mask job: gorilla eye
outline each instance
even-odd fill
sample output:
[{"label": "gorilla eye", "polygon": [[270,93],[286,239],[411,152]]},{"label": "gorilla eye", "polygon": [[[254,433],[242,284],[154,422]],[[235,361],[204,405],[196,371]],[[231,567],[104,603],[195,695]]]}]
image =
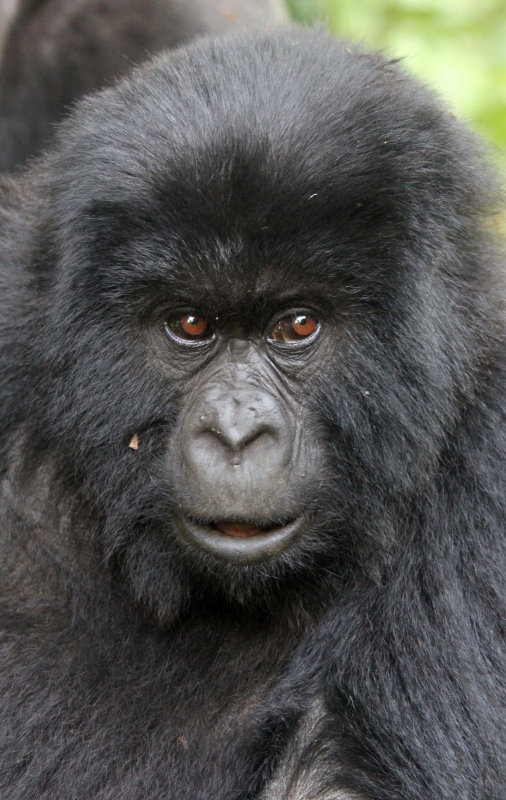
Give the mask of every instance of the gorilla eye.
[{"label": "gorilla eye", "polygon": [[319,324],[317,319],[309,314],[296,312],[287,315],[278,320],[268,336],[269,340],[284,343],[289,343],[296,342],[309,338],[317,329]]},{"label": "gorilla eye", "polygon": [[188,313],[182,316],[170,319],[166,321],[165,326],[169,333],[178,339],[186,341],[200,341],[212,338],[212,332],[207,320],[204,316],[192,313]]}]

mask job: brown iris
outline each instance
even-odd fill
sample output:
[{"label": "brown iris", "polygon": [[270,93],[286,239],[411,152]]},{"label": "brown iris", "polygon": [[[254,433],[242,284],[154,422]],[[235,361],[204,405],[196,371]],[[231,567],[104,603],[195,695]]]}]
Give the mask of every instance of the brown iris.
[{"label": "brown iris", "polygon": [[209,338],[211,334],[208,324],[207,319],[203,316],[193,313],[188,313],[180,317],[171,319],[166,323],[171,332],[178,338],[188,341],[196,341]]},{"label": "brown iris", "polygon": [[318,322],[316,318],[306,313],[293,313],[285,316],[278,320],[269,335],[269,339],[284,343],[297,342],[309,337],[318,328]]}]

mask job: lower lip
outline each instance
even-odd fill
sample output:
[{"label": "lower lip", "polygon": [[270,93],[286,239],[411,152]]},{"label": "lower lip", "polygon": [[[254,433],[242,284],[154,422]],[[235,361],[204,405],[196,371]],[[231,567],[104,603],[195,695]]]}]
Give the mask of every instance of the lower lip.
[{"label": "lower lip", "polygon": [[255,535],[228,535],[210,526],[201,525],[185,516],[177,516],[177,528],[183,539],[192,546],[210,553],[219,558],[241,564],[246,564],[268,560],[281,553],[296,539],[303,529],[304,517],[299,518],[285,526],[264,531],[260,531]]}]

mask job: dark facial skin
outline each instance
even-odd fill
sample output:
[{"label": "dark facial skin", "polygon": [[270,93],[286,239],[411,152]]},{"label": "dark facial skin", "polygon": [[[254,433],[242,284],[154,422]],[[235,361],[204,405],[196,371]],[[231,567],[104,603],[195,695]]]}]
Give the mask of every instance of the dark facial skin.
[{"label": "dark facial skin", "polygon": [[265,321],[259,317],[260,330],[250,330],[232,313],[223,327],[218,318],[193,312],[171,314],[164,322],[165,339],[160,348],[168,363],[178,363],[177,381],[185,398],[168,450],[168,467],[180,507],[177,517],[177,531],[190,545],[239,564],[266,559],[280,552],[299,536],[307,520],[307,486],[312,484],[321,470],[321,448],[311,435],[306,404],[308,390],[315,363],[321,359],[325,331],[315,312],[301,307],[282,309]]}]

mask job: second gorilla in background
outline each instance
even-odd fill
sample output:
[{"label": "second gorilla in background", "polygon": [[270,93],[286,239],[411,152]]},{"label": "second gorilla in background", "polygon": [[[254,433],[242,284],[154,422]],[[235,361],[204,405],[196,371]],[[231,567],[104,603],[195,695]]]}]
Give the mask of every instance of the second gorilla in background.
[{"label": "second gorilla in background", "polygon": [[19,0],[16,16],[6,30],[3,48],[0,41],[0,171],[9,171],[43,149],[49,141],[53,125],[79,97],[103,86],[109,85],[133,66],[163,48],[176,46],[202,34],[223,32],[239,26],[268,26],[285,19],[284,0],[147,0]]}]

